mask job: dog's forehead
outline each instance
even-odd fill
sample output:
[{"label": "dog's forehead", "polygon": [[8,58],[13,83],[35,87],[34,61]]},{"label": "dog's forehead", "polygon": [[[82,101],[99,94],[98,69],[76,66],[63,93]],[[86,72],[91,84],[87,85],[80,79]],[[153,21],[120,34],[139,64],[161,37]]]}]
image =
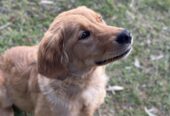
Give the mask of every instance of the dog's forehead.
[{"label": "dog's forehead", "polygon": [[81,15],[85,17],[90,18],[100,17],[100,14],[91,9],[88,8],[84,6],[82,6],[68,11],[66,11],[60,14],[58,17],[62,17],[62,16],[66,17],[72,15]]},{"label": "dog's forehead", "polygon": [[84,28],[89,27],[93,25],[94,27],[94,24],[100,23],[104,23],[105,24],[101,17],[102,16],[93,10],[83,6],[84,7],[79,7],[71,10],[60,13],[54,20],[52,24],[50,25],[50,29],[54,29],[60,25],[61,26],[60,24],[63,24],[63,27],[72,28],[79,27]]},{"label": "dog's forehead", "polygon": [[66,11],[58,15],[56,19],[59,20],[63,21],[61,22],[69,23],[70,21],[70,25],[72,21],[73,22],[75,22],[71,24],[77,24],[76,23],[80,24],[84,25],[82,24],[87,24],[101,22],[99,23],[103,22],[101,21],[102,19],[101,15],[93,10],[88,8],[84,6],[82,6],[68,11]]}]

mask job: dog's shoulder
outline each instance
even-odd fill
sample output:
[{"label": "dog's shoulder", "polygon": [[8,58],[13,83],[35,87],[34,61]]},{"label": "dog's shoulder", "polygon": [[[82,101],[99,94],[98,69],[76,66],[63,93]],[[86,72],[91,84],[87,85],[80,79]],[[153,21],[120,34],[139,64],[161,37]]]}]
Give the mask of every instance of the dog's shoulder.
[{"label": "dog's shoulder", "polygon": [[0,56],[1,61],[0,62],[0,68],[4,71],[10,71],[15,69],[19,71],[22,71],[28,67],[28,65],[32,64],[33,63],[37,60],[37,46],[30,47],[26,46],[17,46],[19,47],[14,47],[7,50]]}]

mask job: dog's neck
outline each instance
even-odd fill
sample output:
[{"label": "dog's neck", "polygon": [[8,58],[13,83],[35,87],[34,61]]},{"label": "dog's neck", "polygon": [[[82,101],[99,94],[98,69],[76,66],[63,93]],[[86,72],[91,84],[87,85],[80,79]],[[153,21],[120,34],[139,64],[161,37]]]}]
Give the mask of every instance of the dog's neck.
[{"label": "dog's neck", "polygon": [[[44,88],[47,84],[47,86],[51,85],[55,85],[59,86],[64,84],[64,85],[68,86],[65,89],[69,88],[69,86],[73,86],[77,88],[76,91],[77,93],[80,89],[81,92],[83,88],[84,89],[88,87],[89,83],[91,83],[91,81],[93,81],[97,79],[101,80],[99,79],[101,78],[102,79],[104,77],[104,78],[108,76],[104,76],[102,75],[105,75],[104,67],[94,67],[90,69],[85,71],[86,72],[76,73],[70,72],[66,73],[63,77],[57,77],[54,79],[49,78],[45,76],[41,75],[38,76],[38,80],[42,82],[40,83],[45,83],[43,84]],[[57,87],[51,86],[58,89],[59,88],[61,87]],[[100,75],[95,75],[98,74]],[[97,74],[96,72],[97,70]]]},{"label": "dog's neck", "polygon": [[69,73],[68,71],[69,76],[71,76],[77,78],[86,78],[90,76],[90,74],[94,74],[93,73],[97,67],[93,67],[89,68],[86,68],[77,70],[76,68],[69,68]]},{"label": "dog's neck", "polygon": [[97,67],[95,66],[86,66],[78,64],[78,65],[71,63],[67,66],[67,68],[68,76],[72,76],[76,78],[85,78],[94,72]]}]

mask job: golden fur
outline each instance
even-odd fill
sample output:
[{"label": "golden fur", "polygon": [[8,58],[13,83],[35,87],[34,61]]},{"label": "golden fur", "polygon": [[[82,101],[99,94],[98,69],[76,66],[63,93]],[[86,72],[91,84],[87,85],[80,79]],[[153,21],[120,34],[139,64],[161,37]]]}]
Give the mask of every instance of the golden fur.
[{"label": "golden fur", "polygon": [[[96,110],[104,101],[104,98],[106,94],[105,88],[107,81],[107,77],[105,74],[105,69],[104,64],[99,66],[94,62],[112,58],[112,60],[105,63],[105,64],[119,59],[121,57],[117,57],[126,51],[130,48],[130,44],[125,46],[117,44],[115,40],[117,36],[124,28],[113,27],[106,24],[101,17],[101,16],[92,10],[85,7],[78,7],[78,8],[68,11],[62,13],[57,16],[45,34],[39,45],[33,46],[23,46],[13,47],[0,56],[0,112],[1,116],[13,116],[12,104],[16,106],[20,109],[27,112],[33,112],[35,116],[92,116]],[[89,30],[91,35],[87,38],[79,39],[81,35],[85,30]]]}]

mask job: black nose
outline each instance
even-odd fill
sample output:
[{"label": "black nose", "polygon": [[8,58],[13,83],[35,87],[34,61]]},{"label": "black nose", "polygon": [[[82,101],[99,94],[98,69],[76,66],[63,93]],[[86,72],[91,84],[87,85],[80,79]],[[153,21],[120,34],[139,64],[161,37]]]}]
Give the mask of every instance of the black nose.
[{"label": "black nose", "polygon": [[116,41],[120,44],[126,44],[131,43],[132,38],[130,32],[127,30],[125,30],[120,33],[118,35],[116,39]]}]

